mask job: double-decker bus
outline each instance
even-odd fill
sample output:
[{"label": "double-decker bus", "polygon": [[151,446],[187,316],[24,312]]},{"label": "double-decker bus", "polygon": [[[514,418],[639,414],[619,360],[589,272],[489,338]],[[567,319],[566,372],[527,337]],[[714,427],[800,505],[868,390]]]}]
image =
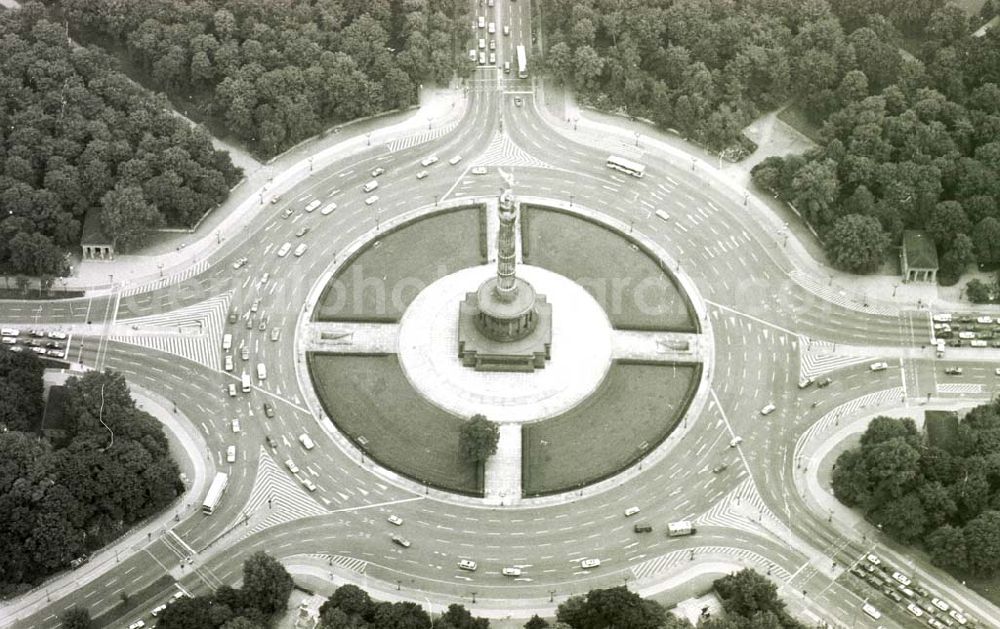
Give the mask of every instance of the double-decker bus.
[{"label": "double-decker bus", "polygon": [[516,48],[517,61],[518,65],[518,77],[523,79],[528,77],[526,53],[524,45],[518,45]]},{"label": "double-decker bus", "polygon": [[216,475],[209,489],[202,506],[202,509],[205,514],[212,514],[220,501],[228,484],[228,475],[219,471]]},{"label": "double-decker bus", "polygon": [[607,167],[630,175],[639,178],[643,177],[645,169],[645,165],[632,161],[620,156],[612,155],[607,158]]}]

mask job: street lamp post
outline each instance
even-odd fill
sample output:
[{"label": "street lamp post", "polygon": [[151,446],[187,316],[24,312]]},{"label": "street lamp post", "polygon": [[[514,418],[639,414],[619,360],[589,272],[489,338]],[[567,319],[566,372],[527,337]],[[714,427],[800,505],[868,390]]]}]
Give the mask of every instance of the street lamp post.
[{"label": "street lamp post", "polygon": [[549,591],[550,597],[549,601],[550,603],[554,601],[554,597],[555,591],[553,590],[551,590]]},{"label": "street lamp post", "polygon": [[895,284],[893,287],[892,297],[894,297],[896,296],[896,292],[899,286],[899,284]]},{"label": "street lamp post", "polygon": [[371,144],[371,132],[367,132],[369,133],[366,133],[366,141],[368,146],[372,145]]},{"label": "street lamp post", "polygon": [[429,131],[432,127],[432,118],[428,116],[426,119],[427,119],[428,125],[428,129]]},{"label": "street lamp post", "polygon": [[633,132],[635,139],[635,146],[638,147],[639,145],[640,134],[637,130],[636,132]]},{"label": "street lamp post", "polygon": [[158,263],[158,268],[161,279],[163,276],[163,263]]}]

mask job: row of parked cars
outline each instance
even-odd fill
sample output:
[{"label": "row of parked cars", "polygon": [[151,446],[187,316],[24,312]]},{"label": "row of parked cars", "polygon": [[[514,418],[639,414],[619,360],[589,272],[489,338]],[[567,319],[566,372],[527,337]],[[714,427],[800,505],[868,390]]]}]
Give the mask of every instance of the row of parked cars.
[{"label": "row of parked cars", "polygon": [[[868,553],[850,568],[850,572],[880,591],[888,598],[904,606],[911,615],[922,620],[935,629],[947,629],[953,627],[973,627],[977,625],[970,617],[957,607],[938,597],[934,596],[925,589],[916,584],[905,574],[886,564],[874,553]],[[872,618],[879,619],[882,614],[873,605],[866,603],[863,607],[863,611]]]},{"label": "row of parked cars", "polygon": [[30,351],[39,355],[55,358],[64,359],[66,345],[65,340],[69,337],[66,333],[58,331],[47,332],[40,330],[30,330],[25,336],[21,336],[21,330],[14,328],[3,328],[0,332],[0,344],[10,351],[17,352]]},{"label": "row of parked cars", "polygon": [[1000,348],[1000,318],[986,315],[939,313],[933,315],[933,333],[937,344],[946,344],[952,347],[966,346],[975,347],[991,347]]}]

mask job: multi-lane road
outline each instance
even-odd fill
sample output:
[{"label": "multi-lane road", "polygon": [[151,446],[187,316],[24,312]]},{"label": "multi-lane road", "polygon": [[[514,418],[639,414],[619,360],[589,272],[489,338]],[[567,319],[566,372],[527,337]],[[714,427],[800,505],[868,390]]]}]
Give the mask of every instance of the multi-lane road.
[{"label": "multi-lane road", "polygon": [[[496,25],[496,63],[478,67],[468,83],[466,113],[452,132],[421,142],[382,143],[315,173],[263,210],[248,231],[226,235],[231,246],[210,258],[206,269],[179,283],[56,302],[0,303],[3,323],[71,330],[70,360],[118,370],[136,384],[161,394],[192,420],[207,442],[216,469],[231,473],[230,487],[215,515],[189,512],[168,531],[122,556],[114,570],[94,575],[72,594],[18,614],[19,626],[54,627],[59,612],[73,604],[87,605],[96,617],[168,574],[192,593],[237,580],[241,561],[261,547],[281,558],[318,554],[341,570],[408,590],[416,601],[442,596],[469,603],[473,591],[496,608],[503,599],[542,601],[621,583],[641,588],[697,559],[723,557],[772,572],[798,604],[830,622],[868,626],[858,607],[873,591],[842,571],[879,543],[842,529],[811,508],[795,488],[795,444],[807,429],[834,408],[867,395],[936,395],[940,381],[966,383],[987,395],[998,391],[992,365],[968,361],[961,377],[945,379],[940,362],[916,351],[931,338],[927,313],[870,311],[839,302],[797,278],[781,238],[766,230],[742,201],[690,169],[652,151],[642,155],[648,175],[638,180],[605,168],[606,149],[590,147],[554,127],[536,99],[532,81],[516,79],[515,45],[531,46],[529,3],[504,0],[474,10]],[[307,291],[347,245],[405,211],[463,197],[491,196],[502,183],[497,168],[514,174],[516,192],[582,204],[622,220],[672,253],[706,299],[716,347],[708,406],[670,456],[612,492],[583,495],[545,507],[478,509],[398,487],[337,446],[307,410],[296,368],[295,328]],[[833,367],[830,387],[798,389],[802,357],[815,344],[887,348],[892,368],[872,373],[862,359]],[[269,377],[231,398],[225,390],[258,363],[266,364]],[[671,539],[662,533],[665,522],[687,518],[700,522],[697,536]],[[656,527],[653,534],[635,534],[622,511],[636,505]],[[902,607],[881,599],[884,626],[906,626],[910,618]],[[362,188],[374,168],[382,168],[376,202],[367,206]],[[145,331],[169,324],[190,332],[190,338],[155,339]],[[224,372],[221,344],[224,333],[233,334],[235,370]],[[174,592],[170,585],[125,616],[130,621]],[[339,205],[330,215],[302,210],[313,199]],[[302,257],[276,255],[285,243],[309,245]],[[475,573],[457,570],[461,557],[480,562]],[[296,439],[307,431],[318,445],[306,452]],[[395,531],[413,541],[407,550],[389,542]],[[580,570],[584,556],[603,560],[598,570]],[[519,566],[523,574],[513,579],[499,575],[503,566]],[[229,445],[237,446],[237,462],[224,461]],[[405,520],[398,529],[385,521],[390,513]],[[469,174],[475,165],[488,166],[485,177]],[[765,417],[758,410],[771,402],[778,410]],[[273,419],[263,414],[265,400],[276,409]],[[440,159],[426,168],[419,162],[432,154]],[[233,262],[245,255],[250,262],[237,270]],[[284,464],[289,458],[300,470],[293,475]],[[314,493],[303,488],[306,477],[316,485]],[[919,563],[920,574],[938,573]]]}]

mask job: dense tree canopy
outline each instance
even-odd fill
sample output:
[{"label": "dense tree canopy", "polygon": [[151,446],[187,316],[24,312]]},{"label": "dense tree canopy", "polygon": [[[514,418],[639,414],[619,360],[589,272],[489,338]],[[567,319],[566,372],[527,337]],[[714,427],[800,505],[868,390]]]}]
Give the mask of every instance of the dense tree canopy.
[{"label": "dense tree canopy", "polygon": [[275,2],[267,0],[222,0],[191,2],[179,0],[148,0],[126,3],[115,0],[60,0],[75,36],[97,40],[109,38],[143,69],[143,81],[170,94],[182,110],[222,126],[255,149],[270,156],[336,123],[414,104],[417,85],[428,82],[446,83],[455,74],[469,70],[465,47],[471,21],[466,3],[432,0],[354,2],[338,0]]},{"label": "dense tree canopy", "polygon": [[905,543],[922,543],[937,563],[989,576],[1000,571],[1000,414],[999,400],[973,409],[957,425],[953,438],[946,443],[930,443],[917,430],[912,420],[881,417],[874,419],[863,436],[859,446],[839,455],[833,474],[833,490],[841,501],[864,512],[868,519],[881,526],[886,533]]},{"label": "dense tree canopy", "polygon": [[101,214],[102,222],[123,249],[140,241],[150,227],[163,223],[188,226],[225,198],[240,174],[224,152],[214,150],[207,134],[170,115],[163,97],[152,96],[119,73],[113,60],[95,48],[74,49],[67,43],[64,26],[46,20],[40,5],[29,5],[18,11],[0,12],[0,204],[0,272],[59,276],[66,273],[65,249],[79,242],[83,218],[91,209]]},{"label": "dense tree canopy", "polygon": [[730,574],[713,582],[713,587],[721,600],[726,613],[726,620],[733,623],[734,628],[743,628],[804,629],[805,625],[796,620],[787,612],[785,603],[778,597],[776,585],[765,577],[748,568],[736,573]]},{"label": "dense tree canopy", "polygon": [[477,414],[463,424],[460,430],[459,441],[459,448],[469,460],[476,462],[483,462],[490,456],[496,453],[499,437],[499,426],[494,422],[489,421],[484,415]]},{"label": "dense tree canopy", "polygon": [[[42,410],[41,370],[35,356],[0,351],[0,391],[14,390],[18,395],[0,395],[0,403],[9,431],[0,432],[0,534],[5,540],[5,552],[0,555],[0,594],[9,594],[29,588],[53,572],[67,567],[70,561],[117,538],[131,526],[162,509],[184,490],[177,467],[169,455],[166,438],[159,422],[135,407],[121,374],[90,372],[81,379],[70,378],[64,413],[69,427],[66,438],[51,441],[23,431],[39,423]],[[105,407],[99,408],[103,388]]]}]

